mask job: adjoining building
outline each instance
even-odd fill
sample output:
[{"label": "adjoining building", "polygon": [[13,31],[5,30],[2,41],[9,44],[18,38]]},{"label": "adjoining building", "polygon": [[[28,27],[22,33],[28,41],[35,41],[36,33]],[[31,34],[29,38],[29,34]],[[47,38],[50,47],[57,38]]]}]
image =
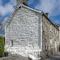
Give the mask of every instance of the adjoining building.
[{"label": "adjoining building", "polygon": [[5,29],[5,51],[7,51],[11,53],[12,54],[17,54],[27,57],[30,55],[31,55],[35,57],[40,57],[40,55],[51,55],[52,54],[53,55],[57,53],[59,49],[59,43],[60,45],[59,36],[59,27],[51,22],[51,20],[49,20],[48,16],[41,11],[36,10],[29,7],[25,5],[21,4],[19,5],[21,6],[18,6],[12,17],[11,16],[10,20],[6,22]]}]

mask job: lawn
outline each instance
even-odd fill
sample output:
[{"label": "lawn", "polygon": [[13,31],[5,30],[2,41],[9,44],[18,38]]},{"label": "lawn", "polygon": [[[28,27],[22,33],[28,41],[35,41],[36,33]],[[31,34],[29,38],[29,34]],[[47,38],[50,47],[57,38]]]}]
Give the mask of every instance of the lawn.
[{"label": "lawn", "polygon": [[4,52],[4,51],[5,39],[4,37],[0,36],[0,56],[3,56]]}]

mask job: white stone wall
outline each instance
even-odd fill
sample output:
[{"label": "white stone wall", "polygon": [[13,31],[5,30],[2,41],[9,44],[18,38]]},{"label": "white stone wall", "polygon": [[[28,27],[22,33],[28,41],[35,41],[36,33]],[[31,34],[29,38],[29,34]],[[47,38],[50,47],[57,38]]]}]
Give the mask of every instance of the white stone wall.
[{"label": "white stone wall", "polygon": [[60,40],[60,26],[59,28],[59,42]]},{"label": "white stone wall", "polygon": [[[23,46],[23,50],[21,51],[24,51],[23,53],[24,55],[25,49],[26,50],[30,50],[28,51],[33,50],[37,50],[35,49],[39,50],[40,49],[38,45],[40,44],[41,45],[40,39],[41,41],[40,36],[41,38],[40,33],[40,29],[41,31],[40,27],[40,23],[39,22],[41,18],[40,19],[41,15],[34,11],[28,10],[30,9],[25,8],[21,7],[23,8],[18,9],[15,14],[14,17],[13,17],[11,22],[7,25],[6,24],[5,33],[6,46],[5,44],[6,50],[10,50],[8,49],[13,50],[10,48],[14,47],[12,48],[16,47],[20,49],[20,51]],[[13,40],[13,46],[11,46],[12,42],[11,44],[11,40]],[[20,54],[21,53],[23,52],[20,52]],[[15,50],[16,50],[16,49],[15,48]],[[17,50],[18,52],[18,49]],[[32,53],[32,52],[31,51],[31,53]]]}]

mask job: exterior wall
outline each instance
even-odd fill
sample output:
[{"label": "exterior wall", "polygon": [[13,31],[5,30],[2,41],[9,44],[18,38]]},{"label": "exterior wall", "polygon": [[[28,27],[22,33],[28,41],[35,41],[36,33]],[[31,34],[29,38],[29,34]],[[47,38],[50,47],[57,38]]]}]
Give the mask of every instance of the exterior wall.
[{"label": "exterior wall", "polygon": [[[35,12],[28,9],[27,8],[24,8],[23,7],[17,10],[13,18],[12,18],[12,21],[8,25],[6,25],[6,27],[5,27],[5,40],[6,40],[6,43],[5,43],[6,45],[5,45],[6,50],[10,51],[9,50],[13,50],[12,48],[14,48],[15,50],[17,50],[17,52],[18,54],[21,54],[23,55],[28,53],[25,53],[27,50],[29,54],[30,52],[29,52],[30,50],[38,50],[41,49],[41,42],[40,42],[41,41],[41,38],[40,38],[41,37],[41,34],[40,34],[41,33],[41,29],[40,29],[40,20],[41,20],[41,15],[36,12]],[[31,54],[32,54],[32,51],[31,51]],[[16,53],[15,51],[14,53]],[[18,51],[20,51],[18,52]],[[15,48],[16,48],[16,49]],[[20,49],[20,50],[19,49]],[[20,53],[19,53],[20,52]]]},{"label": "exterior wall", "polygon": [[[40,51],[38,52],[35,51],[38,50],[42,49],[42,50],[45,55],[49,54],[48,55],[52,54],[56,54],[59,48],[59,31],[58,27],[51,23],[47,17],[43,15],[40,15],[42,14],[37,12],[24,7],[22,7],[16,11],[15,14],[12,19],[11,22],[8,23],[5,27],[5,47],[6,51],[10,52],[14,54],[15,52],[15,54],[19,54],[25,56],[29,55],[27,54],[37,55],[37,57]],[[33,53],[32,50],[35,50]]]},{"label": "exterior wall", "polygon": [[58,52],[59,40],[59,31],[58,27],[54,25],[49,21],[48,20],[45,15],[44,17],[43,15],[43,49],[44,53],[47,52],[46,54],[56,54]]},{"label": "exterior wall", "polygon": [[59,28],[59,43],[58,50],[58,54],[60,51],[60,26]]}]

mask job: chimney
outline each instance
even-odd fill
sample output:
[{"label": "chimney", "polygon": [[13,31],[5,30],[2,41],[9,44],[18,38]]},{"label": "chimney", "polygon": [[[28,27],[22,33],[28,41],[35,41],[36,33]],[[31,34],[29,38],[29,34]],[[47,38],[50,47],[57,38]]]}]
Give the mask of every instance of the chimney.
[{"label": "chimney", "polygon": [[29,0],[15,0],[17,1],[17,5],[23,4],[27,5],[27,1]]},{"label": "chimney", "polygon": [[48,18],[48,13],[46,13],[45,14]]}]

